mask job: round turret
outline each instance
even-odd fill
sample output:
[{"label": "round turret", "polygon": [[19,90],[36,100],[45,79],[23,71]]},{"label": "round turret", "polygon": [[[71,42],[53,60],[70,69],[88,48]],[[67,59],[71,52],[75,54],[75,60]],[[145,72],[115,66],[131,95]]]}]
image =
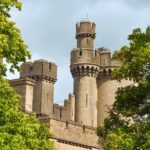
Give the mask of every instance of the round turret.
[{"label": "round turret", "polygon": [[96,79],[98,75],[99,71],[99,67],[97,64],[97,58],[100,55],[96,55],[95,51],[92,49],[94,49],[95,29],[96,25],[88,20],[84,20],[76,24],[76,30],[77,48],[72,50],[71,55],[71,64],[70,68],[72,75],[74,79],[74,85],[75,105],[75,121],[79,123],[87,125],[96,127],[97,123],[97,105],[96,107],[97,101],[97,90]]},{"label": "round turret", "polygon": [[87,20],[83,20],[81,21],[76,24],[76,34],[77,44],[77,48],[84,49],[86,48],[87,49],[93,50],[94,46],[94,44],[95,34],[96,36],[95,31],[96,24]]}]

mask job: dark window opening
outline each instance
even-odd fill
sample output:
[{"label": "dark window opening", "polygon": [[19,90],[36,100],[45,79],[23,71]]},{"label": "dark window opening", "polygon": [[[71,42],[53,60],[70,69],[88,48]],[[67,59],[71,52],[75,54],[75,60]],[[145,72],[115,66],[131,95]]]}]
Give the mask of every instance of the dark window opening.
[{"label": "dark window opening", "polygon": [[112,69],[109,69],[109,73],[110,75],[112,71],[110,70]]},{"label": "dark window opening", "polygon": [[106,74],[106,70],[104,68],[103,73]]},{"label": "dark window opening", "polygon": [[87,37],[87,45],[89,43],[89,39]]},{"label": "dark window opening", "polygon": [[51,64],[49,62],[49,71],[51,71]]},{"label": "dark window opening", "polygon": [[68,121],[66,121],[66,129],[68,129]]},{"label": "dark window opening", "polygon": [[53,105],[53,115],[55,112],[54,106]]},{"label": "dark window opening", "polygon": [[97,52],[95,51],[94,55],[95,53],[95,58],[97,56]]},{"label": "dark window opening", "polygon": [[79,55],[82,56],[82,51],[81,52],[80,50]]},{"label": "dark window opening", "polygon": [[31,65],[30,69],[30,73],[33,69],[33,68]]},{"label": "dark window opening", "polygon": [[60,107],[60,118],[62,118],[62,109]]}]

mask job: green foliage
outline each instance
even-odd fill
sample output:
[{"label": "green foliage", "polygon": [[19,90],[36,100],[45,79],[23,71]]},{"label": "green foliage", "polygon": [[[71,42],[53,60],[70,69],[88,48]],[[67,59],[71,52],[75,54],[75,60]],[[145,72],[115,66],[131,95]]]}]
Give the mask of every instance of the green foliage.
[{"label": "green foliage", "polygon": [[34,114],[26,115],[22,112],[20,110],[20,104],[19,100],[20,98],[10,86],[6,80],[2,78],[0,78],[0,149],[3,150],[52,150],[54,149],[53,144],[53,142],[49,140],[50,136],[49,131],[47,126],[43,124],[40,124],[38,120]]},{"label": "green foliage", "polygon": [[109,112],[109,116],[104,120],[104,126],[97,129],[97,133],[103,145],[105,150],[115,150],[113,149],[120,150],[146,150],[150,148],[150,27],[146,27],[148,28],[143,32],[139,29],[135,29],[131,35],[127,38],[131,41],[130,42],[129,46],[123,46],[120,51],[115,51],[113,58],[122,62],[121,68],[115,70],[112,75],[112,78],[120,81],[124,79],[130,80],[134,83],[130,85],[123,88],[119,88],[116,94],[116,100]]},{"label": "green foliage", "polygon": [[[30,58],[30,53],[27,49],[27,47],[22,39],[20,32],[20,31],[15,25],[15,23],[9,20],[10,16],[10,14],[9,12],[12,7],[16,7],[17,9],[21,10],[21,3],[17,0],[1,0],[0,5],[0,58],[4,58],[8,64],[9,63],[11,65],[10,70],[10,72],[14,72],[14,68],[15,69],[19,70],[19,63],[21,62],[25,62],[26,60],[26,58]],[[6,65],[1,63],[0,64],[0,75],[6,75]]]},{"label": "green foliage", "polygon": [[49,128],[45,125],[40,123],[34,114],[26,115],[20,110],[20,101],[19,103],[20,97],[16,93],[9,85],[6,79],[2,78],[3,75],[6,75],[6,69],[7,71],[6,64],[1,64],[1,58],[5,59],[7,63],[11,65],[10,72],[14,72],[14,68],[15,69],[19,70],[19,62],[25,62],[27,58],[30,58],[30,53],[27,49],[27,47],[21,37],[20,30],[16,27],[14,22],[10,21],[10,14],[9,12],[12,7],[18,8],[16,9],[21,10],[21,4],[19,0],[0,0],[0,149],[3,150],[54,150],[53,142],[49,140],[50,136]]}]

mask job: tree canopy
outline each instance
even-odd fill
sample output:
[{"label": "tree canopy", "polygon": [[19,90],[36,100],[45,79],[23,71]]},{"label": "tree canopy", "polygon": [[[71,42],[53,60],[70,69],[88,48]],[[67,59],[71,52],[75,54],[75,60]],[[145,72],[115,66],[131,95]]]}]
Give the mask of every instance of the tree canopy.
[{"label": "tree canopy", "polygon": [[[27,45],[24,42],[21,36],[20,30],[16,27],[15,22],[11,21],[10,20],[9,18],[11,17],[10,12],[9,12],[12,7],[14,7],[18,9],[19,10],[21,10],[21,2],[18,0],[1,0],[0,5],[0,58],[4,58],[4,60],[11,65],[10,70],[10,72],[14,72],[14,68],[15,69],[19,70],[19,63],[21,62],[25,62],[27,58],[30,58],[30,53],[27,49]],[[6,75],[6,69],[7,71],[6,64],[4,64],[0,63],[0,75]]]},{"label": "tree canopy", "polygon": [[104,126],[97,128],[97,133],[103,145],[105,150],[115,150],[113,149],[122,150],[146,150],[150,148],[150,27],[147,27],[145,31],[143,31],[139,28],[134,30],[132,34],[128,36],[130,42],[129,46],[123,46],[119,51],[115,51],[113,58],[122,62],[121,68],[115,70],[112,75],[112,78],[116,80],[121,81],[122,79],[131,80],[132,84],[123,88],[119,88],[116,93],[116,100],[112,106],[109,111],[109,115],[104,121]]},{"label": "tree canopy", "polygon": [[53,146],[53,142],[49,140],[50,136],[49,130],[47,126],[43,124],[40,124],[38,120],[34,114],[26,115],[22,112],[20,110],[20,101],[19,103],[20,98],[16,93],[9,85],[6,79],[0,78],[0,149],[3,150],[53,150],[54,148]]},{"label": "tree canopy", "polygon": [[[25,114],[21,111],[20,104],[20,97],[9,85],[7,80],[2,76],[6,76],[7,65],[0,61],[0,149],[3,150],[53,150],[54,148],[53,142],[50,139],[51,135],[49,131],[49,127],[43,124],[40,124],[39,120],[36,118],[35,114]],[[27,58],[30,58],[30,53],[27,49],[27,47],[24,42],[21,36],[20,31],[16,26],[14,22],[10,21],[10,12],[9,12],[12,7],[16,7],[19,10],[21,10],[21,2],[18,0],[1,0],[0,3],[0,59],[3,58],[7,63],[11,65],[10,72],[14,72],[15,69],[19,70],[19,62],[25,62]]]}]

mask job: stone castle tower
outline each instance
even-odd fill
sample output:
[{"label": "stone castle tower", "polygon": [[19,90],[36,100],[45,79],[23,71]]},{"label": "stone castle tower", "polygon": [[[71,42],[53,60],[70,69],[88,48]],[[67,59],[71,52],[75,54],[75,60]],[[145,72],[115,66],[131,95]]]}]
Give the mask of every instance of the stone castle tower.
[{"label": "stone castle tower", "polygon": [[111,54],[110,50],[106,48],[102,48],[94,49],[94,41],[96,37],[96,24],[88,20],[83,20],[76,24],[76,33],[77,47],[71,51],[71,59],[70,70],[74,80],[73,94],[69,94],[68,98],[64,102],[64,107],[53,103],[54,88],[54,84],[57,79],[57,67],[54,63],[43,60],[39,60],[32,62],[28,62],[21,65],[21,69],[20,78],[10,81],[11,86],[21,95],[21,102],[22,110],[26,112],[35,112],[42,122],[47,122],[50,126],[50,130],[55,134],[53,139],[56,143],[56,150],[75,150],[88,149],[95,150],[99,149],[98,146],[98,139],[95,133],[95,127],[103,124],[104,119],[107,115],[108,106],[114,102],[115,98],[115,93],[118,87],[126,86],[130,82],[126,81],[119,83],[110,79],[110,77],[112,70],[119,67],[121,63],[116,62],[111,59]]},{"label": "stone castle tower", "polygon": [[36,81],[35,83],[35,87],[33,93],[33,111],[36,112],[37,115],[47,115],[52,116],[53,112],[53,103],[54,85],[55,81],[56,83],[57,77],[57,66],[53,63],[43,60],[39,60],[37,61],[33,62],[35,63],[30,62],[23,64],[22,63],[21,69],[20,78],[30,78]]},{"label": "stone castle tower", "polygon": [[94,49],[94,41],[96,37],[96,24],[87,20],[83,20],[76,24],[76,30],[77,48],[73,49],[71,52],[71,65],[70,67],[72,75],[74,79],[74,90],[73,92],[75,96],[75,122],[76,122],[94,127],[97,127],[98,125],[102,125],[103,121],[106,116],[107,112],[107,106],[111,105],[114,101],[115,92],[119,86],[126,85],[127,81],[124,82],[126,83],[117,83],[116,81],[112,81],[110,78],[111,73],[113,69],[117,68],[121,65],[120,64],[119,62],[112,61],[111,57],[111,53],[109,49],[105,48],[99,48],[95,50]]},{"label": "stone castle tower", "polygon": [[88,21],[80,21],[82,22],[76,24],[76,30],[77,48],[72,50],[71,55],[71,72],[74,79],[74,85],[75,105],[75,121],[79,123],[91,126],[97,126],[97,85],[96,81],[99,71],[99,67],[96,62],[95,52],[93,51],[94,47],[95,31],[95,24]]}]

